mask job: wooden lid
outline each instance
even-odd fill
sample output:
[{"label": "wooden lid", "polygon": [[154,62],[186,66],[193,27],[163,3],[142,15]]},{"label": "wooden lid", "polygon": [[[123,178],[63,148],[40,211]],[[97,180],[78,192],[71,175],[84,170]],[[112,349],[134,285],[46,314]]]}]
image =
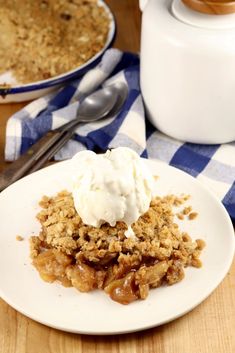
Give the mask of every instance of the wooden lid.
[{"label": "wooden lid", "polygon": [[212,14],[221,15],[235,13],[235,0],[182,0],[183,3],[192,9],[202,13],[208,14]]}]

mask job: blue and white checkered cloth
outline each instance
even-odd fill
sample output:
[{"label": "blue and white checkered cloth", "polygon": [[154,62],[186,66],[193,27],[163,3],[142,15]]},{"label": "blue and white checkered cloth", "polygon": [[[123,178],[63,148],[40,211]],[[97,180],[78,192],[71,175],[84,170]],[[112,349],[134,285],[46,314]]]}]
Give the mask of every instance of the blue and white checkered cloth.
[{"label": "blue and white checkered cloth", "polygon": [[77,152],[85,149],[105,151],[109,148],[114,148],[118,146],[126,146],[130,147],[143,157],[148,158],[159,159],[192,175],[214,191],[223,203],[232,218],[235,219],[235,142],[221,145],[202,145],[187,143],[173,139],[156,130],[145,118],[144,109],[139,84],[139,56],[128,53],[123,53],[116,49],[109,49],[104,55],[99,65],[87,73],[84,77],[73,82],[55,93],[50,94],[31,103],[11,117],[8,122],[7,129],[5,156],[6,160],[16,160],[20,154],[25,152],[34,142],[50,129],[54,129],[74,118],[79,104],[76,99],[81,93],[86,94],[103,85],[118,81],[126,81],[129,87],[129,93],[128,98],[121,112],[113,118],[92,123],[79,125],[75,135],[56,156],[57,160],[70,158]]}]

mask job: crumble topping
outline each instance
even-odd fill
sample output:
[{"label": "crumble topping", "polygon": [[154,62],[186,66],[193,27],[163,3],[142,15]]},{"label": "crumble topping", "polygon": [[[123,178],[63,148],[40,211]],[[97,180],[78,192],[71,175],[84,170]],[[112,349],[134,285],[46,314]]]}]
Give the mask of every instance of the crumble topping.
[{"label": "crumble topping", "polygon": [[23,241],[24,239],[21,235],[17,235],[16,238],[17,241]]},{"label": "crumble topping", "polygon": [[200,239],[193,241],[188,233],[180,231],[179,227],[174,221],[174,215],[173,208],[183,204],[190,196],[177,197],[173,195],[154,198],[148,211],[137,220],[132,226],[136,238],[126,238],[124,233],[128,227],[122,222],[118,222],[114,228],[105,223],[99,228],[85,225],[75,210],[71,193],[63,191],[52,197],[44,196],[40,203],[42,210],[38,213],[37,217],[42,227],[39,235],[30,237],[31,259],[43,280],[50,282],[57,280],[66,286],[73,286],[83,293],[99,288],[104,290],[114,300],[125,305],[137,299],[145,299],[148,295],[149,289],[165,285],[171,285],[180,281],[184,278],[184,268],[190,266],[201,267],[200,254],[205,245],[204,241]]},{"label": "crumble topping", "polygon": [[66,72],[75,68],[83,64],[103,48],[106,41],[109,29],[110,20],[106,10],[97,4],[97,0],[40,0],[36,1],[28,0],[0,0],[0,74],[8,71],[12,71],[16,79],[22,83],[27,83],[50,78]]}]

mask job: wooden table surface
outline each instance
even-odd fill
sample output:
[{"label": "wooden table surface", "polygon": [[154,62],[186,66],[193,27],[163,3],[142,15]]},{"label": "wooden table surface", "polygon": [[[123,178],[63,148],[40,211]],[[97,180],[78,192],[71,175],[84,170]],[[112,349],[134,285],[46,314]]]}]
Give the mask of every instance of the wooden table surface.
[{"label": "wooden table surface", "polygon": [[[230,353],[235,352],[235,262],[224,280],[214,292],[201,304],[188,314],[170,323],[145,331],[137,333],[107,337],[103,336],[99,337],[65,333],[45,326],[31,320],[16,311],[0,299],[0,353],[89,353],[93,352],[100,353],[207,353]],[[108,3],[116,16],[118,32],[114,45],[122,50],[139,51],[140,33],[140,14],[137,0],[109,0]],[[10,115],[25,105],[21,104],[9,104],[0,106],[0,171],[5,167],[4,156],[5,132],[6,121]]]}]

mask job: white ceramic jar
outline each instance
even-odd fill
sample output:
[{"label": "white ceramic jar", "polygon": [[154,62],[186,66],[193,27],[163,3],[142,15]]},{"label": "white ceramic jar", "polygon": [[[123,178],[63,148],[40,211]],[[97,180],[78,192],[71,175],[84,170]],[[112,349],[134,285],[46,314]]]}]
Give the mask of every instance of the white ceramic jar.
[{"label": "white ceramic jar", "polygon": [[[235,140],[235,13],[225,14],[207,14],[196,11],[184,3],[193,1],[201,3],[202,0],[141,0],[140,4],[143,12],[142,19],[141,50],[141,88],[148,116],[153,125],[166,134],[175,138],[188,142],[209,144],[229,142]],[[229,0],[226,2],[235,5],[234,1]]]}]

